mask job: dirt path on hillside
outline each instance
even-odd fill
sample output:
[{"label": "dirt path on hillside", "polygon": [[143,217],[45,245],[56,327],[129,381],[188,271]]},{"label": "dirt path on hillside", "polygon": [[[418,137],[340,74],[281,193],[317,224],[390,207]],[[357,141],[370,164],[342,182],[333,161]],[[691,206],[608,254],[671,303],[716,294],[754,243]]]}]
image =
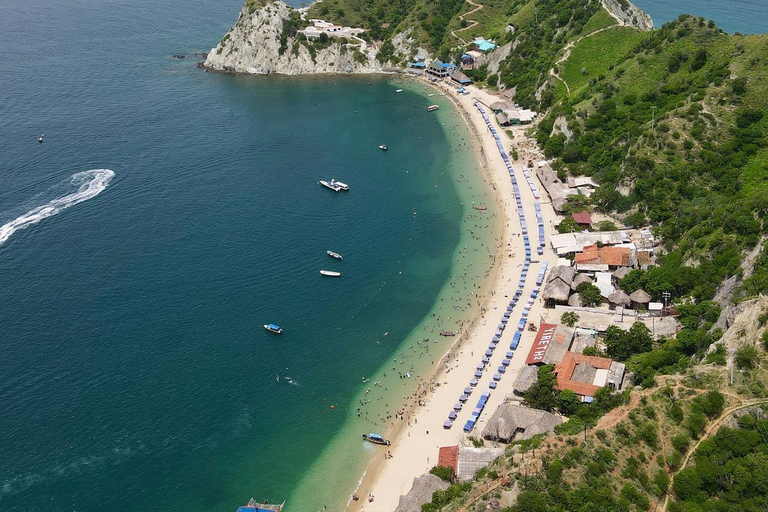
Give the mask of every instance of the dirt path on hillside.
[{"label": "dirt path on hillside", "polygon": [[457,30],[452,30],[451,34],[460,41],[465,46],[470,44],[461,37],[457,35],[457,32],[460,32],[468,30],[478,25],[479,24],[476,20],[466,19],[466,16],[470,15],[478,11],[483,8],[483,5],[475,3],[471,0],[466,0],[467,3],[475,8],[470,11],[458,17],[462,20],[465,20],[469,22],[468,26]]}]

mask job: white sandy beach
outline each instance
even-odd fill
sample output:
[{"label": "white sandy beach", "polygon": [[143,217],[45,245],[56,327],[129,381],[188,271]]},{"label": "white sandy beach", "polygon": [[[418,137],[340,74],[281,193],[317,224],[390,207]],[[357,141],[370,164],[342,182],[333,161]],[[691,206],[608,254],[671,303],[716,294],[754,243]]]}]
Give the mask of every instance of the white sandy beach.
[{"label": "white sandy beach", "polygon": [[[548,243],[557,218],[541,185],[534,179],[539,190],[546,244],[543,257],[533,253],[523,294],[477,387],[449,431],[443,428],[443,423],[474,374],[517,287],[525,257],[523,240],[511,180],[494,138],[474,103],[479,100],[492,118],[493,113],[486,107],[500,98],[471,86],[469,95],[458,95],[455,88],[440,84],[439,88],[453,99],[464,112],[464,117],[471,123],[470,131],[477,134],[489,167],[486,172],[498,194],[498,201],[488,209],[502,209],[505,247],[495,283],[485,308],[485,314],[463,338],[458,352],[450,352],[450,368],[447,372],[444,358],[436,367],[438,386],[421,398],[425,404],[410,417],[406,417],[407,427],[399,430],[390,447],[392,458],[385,458],[386,449],[381,448],[380,455],[369,467],[357,492],[360,499],[350,503],[349,511],[392,512],[397,506],[400,496],[410,490],[413,480],[437,464],[438,447],[469,443],[466,438],[471,435],[479,438],[486,421],[511,392],[513,384],[535,337],[535,332],[524,331],[521,340],[510,365],[491,396],[474,430],[466,435],[462,429],[481,393],[486,390],[507,351],[521,316],[524,301],[531,295],[542,263],[547,261],[550,269],[555,265],[557,258]],[[538,245],[533,194],[522,172],[522,162],[541,160],[534,142],[524,136],[525,127],[514,128],[515,138],[510,142],[497,127],[506,150],[516,147],[520,159],[513,163],[519,186],[532,247]],[[542,300],[537,298],[528,316],[529,322],[557,321],[553,312],[544,310]]]}]

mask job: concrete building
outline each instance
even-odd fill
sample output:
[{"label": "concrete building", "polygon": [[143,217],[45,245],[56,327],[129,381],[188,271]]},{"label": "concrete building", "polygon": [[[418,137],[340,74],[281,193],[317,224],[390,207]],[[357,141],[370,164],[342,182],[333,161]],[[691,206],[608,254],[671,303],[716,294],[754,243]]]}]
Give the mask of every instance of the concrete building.
[{"label": "concrete building", "polygon": [[557,379],[556,388],[560,390],[568,389],[574,392],[585,402],[591,402],[596,391],[603,387],[608,386],[615,390],[620,390],[623,385],[625,370],[625,365],[607,358],[592,356],[587,356],[573,352],[566,352],[561,363],[555,366],[555,372]]},{"label": "concrete building", "polygon": [[539,328],[526,360],[526,365],[534,365],[555,364],[560,362],[563,358],[565,353],[569,350],[574,333],[573,329],[563,325],[542,323]]}]

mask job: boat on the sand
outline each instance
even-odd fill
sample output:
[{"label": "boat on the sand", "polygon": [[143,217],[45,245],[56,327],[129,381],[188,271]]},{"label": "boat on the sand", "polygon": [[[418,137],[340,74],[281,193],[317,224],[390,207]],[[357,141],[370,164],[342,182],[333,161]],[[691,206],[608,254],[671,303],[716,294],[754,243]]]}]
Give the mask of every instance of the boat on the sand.
[{"label": "boat on the sand", "polygon": [[372,433],[363,434],[363,439],[372,443],[382,445],[388,446],[391,444],[389,440],[384,439],[381,435]]}]

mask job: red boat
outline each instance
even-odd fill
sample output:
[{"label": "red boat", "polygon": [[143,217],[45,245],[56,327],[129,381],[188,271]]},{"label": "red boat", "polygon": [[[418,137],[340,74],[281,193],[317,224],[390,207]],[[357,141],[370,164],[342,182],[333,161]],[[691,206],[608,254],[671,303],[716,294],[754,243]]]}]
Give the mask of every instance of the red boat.
[{"label": "red boat", "polygon": [[476,210],[483,211],[487,210],[487,207],[483,206],[476,206],[474,207]]}]

